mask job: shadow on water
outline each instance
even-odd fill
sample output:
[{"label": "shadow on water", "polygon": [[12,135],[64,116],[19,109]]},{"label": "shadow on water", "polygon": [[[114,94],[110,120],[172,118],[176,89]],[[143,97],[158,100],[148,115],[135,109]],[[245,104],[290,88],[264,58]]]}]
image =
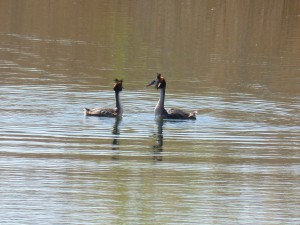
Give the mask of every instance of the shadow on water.
[{"label": "shadow on water", "polygon": [[119,156],[118,152],[119,148],[120,140],[119,138],[120,132],[119,126],[122,120],[122,118],[116,118],[112,130],[113,137],[112,144],[113,155],[112,158],[114,160],[119,160]]},{"label": "shadow on water", "polygon": [[163,159],[162,155],[161,154],[163,151],[163,129],[164,121],[162,120],[156,120],[156,130],[153,135],[154,140],[155,144],[152,146],[153,152],[153,161],[162,161]]}]

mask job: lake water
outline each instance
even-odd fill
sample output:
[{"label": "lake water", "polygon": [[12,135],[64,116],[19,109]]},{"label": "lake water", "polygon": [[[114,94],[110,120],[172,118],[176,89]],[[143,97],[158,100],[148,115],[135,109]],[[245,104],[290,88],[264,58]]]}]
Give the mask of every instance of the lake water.
[{"label": "lake water", "polygon": [[[5,0],[0,2],[0,98],[1,102],[0,117],[0,200],[1,224],[268,224],[300,224],[300,7],[300,1],[190,1],[166,1],[162,0],[148,1],[48,1],[44,0],[16,1]],[[153,88],[145,88],[146,84],[155,78],[157,72],[161,72],[167,81],[166,106],[198,111],[197,121],[155,121],[153,111],[160,94]],[[125,88],[121,94],[124,113],[123,119],[84,117],[82,107],[114,107],[113,81],[115,77],[123,78]]]}]

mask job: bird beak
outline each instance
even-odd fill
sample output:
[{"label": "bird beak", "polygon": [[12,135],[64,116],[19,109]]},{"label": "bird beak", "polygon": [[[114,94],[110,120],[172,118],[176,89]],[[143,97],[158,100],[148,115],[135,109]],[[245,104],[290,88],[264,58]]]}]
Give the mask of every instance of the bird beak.
[{"label": "bird beak", "polygon": [[154,84],[155,84],[156,80],[153,80],[153,81],[149,83],[146,87],[148,87]]}]

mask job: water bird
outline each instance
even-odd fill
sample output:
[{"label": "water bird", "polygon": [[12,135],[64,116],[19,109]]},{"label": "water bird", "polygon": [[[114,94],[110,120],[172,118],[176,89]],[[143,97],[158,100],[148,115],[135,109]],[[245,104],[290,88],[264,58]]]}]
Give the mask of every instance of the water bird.
[{"label": "water bird", "polygon": [[116,108],[98,108],[92,109],[84,108],[84,112],[86,116],[90,116],[107,117],[121,117],[123,113],[123,109],[121,104],[119,95],[123,88],[123,80],[121,79],[122,80],[114,79],[115,83],[113,89],[115,92]]},{"label": "water bird", "polygon": [[157,73],[157,78],[148,84],[147,87],[148,87],[155,84],[155,88],[159,90],[160,90],[160,97],[158,102],[155,108],[155,117],[159,119],[188,119],[195,120],[197,111],[189,112],[184,111],[180,109],[171,108],[167,111],[164,107],[165,94],[166,86],[166,81],[164,77],[162,77],[160,73]]}]

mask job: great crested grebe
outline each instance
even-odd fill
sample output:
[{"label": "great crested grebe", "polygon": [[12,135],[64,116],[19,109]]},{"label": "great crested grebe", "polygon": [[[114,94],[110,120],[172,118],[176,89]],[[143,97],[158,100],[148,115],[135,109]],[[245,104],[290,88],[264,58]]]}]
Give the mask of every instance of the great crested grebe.
[{"label": "great crested grebe", "polygon": [[111,108],[98,108],[92,109],[84,108],[85,114],[85,115],[89,116],[108,117],[121,117],[123,113],[123,110],[120,102],[119,95],[123,88],[123,80],[121,80],[115,79],[115,84],[113,90],[115,91],[116,107],[115,109]]},{"label": "great crested grebe", "polygon": [[195,120],[196,118],[196,111],[189,113],[179,109],[170,108],[167,112],[164,107],[165,94],[166,84],[166,80],[158,72],[157,76],[158,77],[146,86],[148,87],[154,84],[155,84],[155,87],[160,90],[160,97],[158,102],[155,108],[155,114],[156,118],[165,119],[191,119]]}]

